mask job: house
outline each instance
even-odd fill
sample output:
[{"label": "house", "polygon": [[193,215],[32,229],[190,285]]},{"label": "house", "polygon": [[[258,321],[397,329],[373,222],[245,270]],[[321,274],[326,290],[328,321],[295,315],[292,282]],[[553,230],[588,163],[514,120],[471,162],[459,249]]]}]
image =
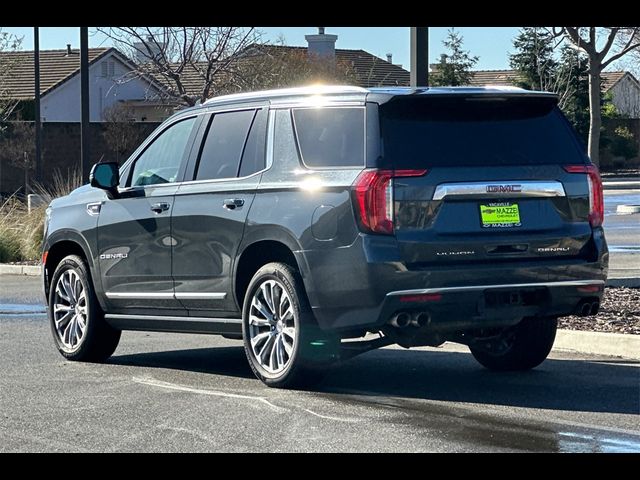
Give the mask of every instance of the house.
[{"label": "house", "polygon": [[[89,48],[90,122],[103,122],[108,109],[116,105],[126,106],[132,120],[153,122],[164,120],[174,108],[163,103],[163,88],[160,83],[153,79],[128,75],[134,68],[134,64],[115,48]],[[40,70],[41,118],[42,122],[80,122],[81,111],[80,104],[80,52],[68,45],[66,49],[40,51]],[[15,52],[0,52],[0,66],[9,73],[3,77],[6,95],[16,101],[14,112],[19,112],[23,119],[33,119],[34,85],[34,51],[17,51]]]},{"label": "house", "polygon": [[[612,98],[612,102],[620,114],[628,118],[640,118],[640,83],[630,72],[620,71],[610,71],[602,73],[602,89],[605,94],[610,93]],[[516,84],[518,80],[518,73],[514,70],[481,70],[472,72],[471,85],[476,86],[490,85],[507,86],[512,86]]]},{"label": "house", "polygon": [[[307,46],[295,46],[260,44],[251,44],[238,53],[238,63],[248,62],[244,65],[254,62],[259,63],[260,57],[264,56],[276,58],[285,58],[288,54],[293,57],[303,55],[316,56],[324,60],[328,59],[349,67],[354,75],[356,85],[363,87],[392,86],[408,86],[410,78],[410,73],[400,65],[393,64],[391,54],[387,54],[386,60],[361,49],[340,49],[335,47],[338,35],[325,34],[320,26],[321,33],[306,36]],[[181,82],[188,95],[199,96],[203,88],[205,80],[202,72],[206,71],[207,63],[201,62],[194,65],[185,65],[181,75]],[[173,88],[166,79],[158,78],[169,89]],[[218,86],[224,85],[225,81],[223,73],[219,79]]]}]

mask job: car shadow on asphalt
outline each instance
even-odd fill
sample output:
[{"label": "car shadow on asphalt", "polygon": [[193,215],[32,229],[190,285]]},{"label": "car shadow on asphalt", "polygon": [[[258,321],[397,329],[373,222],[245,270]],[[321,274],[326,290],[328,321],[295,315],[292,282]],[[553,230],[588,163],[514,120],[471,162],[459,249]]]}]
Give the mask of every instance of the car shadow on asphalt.
[{"label": "car shadow on asphalt", "polygon": [[[469,353],[433,350],[426,351],[382,349],[370,352],[342,363],[331,370],[323,382],[312,390],[339,397],[352,394],[360,395],[461,402],[556,410],[640,414],[640,361],[549,359],[531,372],[491,372],[480,366]],[[253,378],[242,347],[221,347],[134,354],[111,357],[109,363],[123,365],[191,371],[243,378]]]}]

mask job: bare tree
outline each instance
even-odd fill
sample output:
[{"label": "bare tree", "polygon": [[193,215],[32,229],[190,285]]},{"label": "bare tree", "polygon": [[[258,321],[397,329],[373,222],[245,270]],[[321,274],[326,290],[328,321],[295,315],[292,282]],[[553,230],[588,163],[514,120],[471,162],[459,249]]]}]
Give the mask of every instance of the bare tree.
[{"label": "bare tree", "polygon": [[10,93],[6,87],[7,79],[11,72],[12,62],[11,58],[1,54],[4,52],[9,52],[16,51],[19,47],[21,43],[21,39],[7,32],[3,32],[0,28],[0,123],[5,122],[11,114],[17,103],[15,99],[11,98]]},{"label": "bare tree", "polygon": [[107,145],[116,156],[116,161],[120,162],[121,157],[130,152],[133,147],[139,144],[142,140],[142,130],[131,127],[135,120],[135,113],[132,108],[124,105],[116,104],[104,110],[104,129],[102,133],[104,139]]},{"label": "bare tree", "polygon": [[152,75],[163,83],[170,99],[182,105],[191,106],[216,94],[218,89],[225,86],[220,84],[220,79],[231,79],[225,73],[229,72],[238,58],[237,54],[250,44],[257,40],[258,34],[254,28],[232,27],[98,27],[98,30],[112,40],[116,47],[131,58],[138,66],[129,78]]},{"label": "bare tree", "polygon": [[242,52],[231,70],[226,74],[227,78],[222,82],[221,93],[226,93],[298,86],[313,84],[356,84],[357,80],[354,68],[350,63],[331,58],[308,55],[306,49],[299,49],[287,47],[280,45],[256,44],[251,46]]},{"label": "bare tree", "polygon": [[601,74],[604,69],[627,54],[640,49],[640,27],[561,27],[553,29],[555,35],[566,39],[577,49],[587,55],[588,63],[590,118],[588,145],[588,152],[592,162],[598,165],[599,161],[600,132],[602,123],[601,110]]}]

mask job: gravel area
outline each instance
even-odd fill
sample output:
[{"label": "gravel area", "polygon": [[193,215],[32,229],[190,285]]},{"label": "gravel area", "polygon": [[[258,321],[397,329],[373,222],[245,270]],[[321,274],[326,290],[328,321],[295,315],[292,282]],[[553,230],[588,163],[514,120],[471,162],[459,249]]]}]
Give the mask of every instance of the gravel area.
[{"label": "gravel area", "polygon": [[634,288],[618,287],[620,288],[606,288],[603,302],[597,316],[593,317],[582,317],[572,316],[559,319],[559,328],[574,330],[579,330],[640,335],[640,289]]}]

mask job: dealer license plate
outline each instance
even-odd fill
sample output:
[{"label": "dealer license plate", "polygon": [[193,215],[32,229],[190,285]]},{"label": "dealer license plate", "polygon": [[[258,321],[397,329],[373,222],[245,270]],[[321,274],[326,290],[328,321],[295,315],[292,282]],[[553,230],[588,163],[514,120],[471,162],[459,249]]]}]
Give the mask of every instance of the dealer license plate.
[{"label": "dealer license plate", "polygon": [[483,228],[504,228],[517,227],[521,226],[520,214],[518,204],[507,202],[495,202],[497,203],[480,204],[480,210],[481,224]]}]

